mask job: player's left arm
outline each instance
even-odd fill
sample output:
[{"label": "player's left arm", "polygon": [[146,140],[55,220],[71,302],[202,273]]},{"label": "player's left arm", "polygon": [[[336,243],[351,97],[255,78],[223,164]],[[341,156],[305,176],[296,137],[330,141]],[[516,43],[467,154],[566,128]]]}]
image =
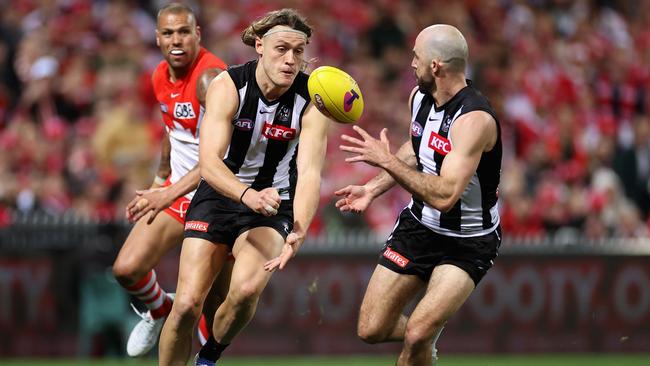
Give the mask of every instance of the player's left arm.
[{"label": "player's left arm", "polygon": [[223,70],[219,68],[210,68],[204,70],[199,77],[197,81],[196,88],[196,95],[201,106],[205,107],[205,104],[208,86],[209,86],[211,81],[220,74]]},{"label": "player's left arm", "polygon": [[389,158],[381,167],[387,171],[398,183],[411,193],[442,212],[446,212],[452,209],[466,188],[471,178],[475,173],[483,153],[492,149],[497,141],[497,127],[494,118],[485,111],[473,111],[459,117],[451,127],[450,134],[453,145],[450,152],[446,156],[443,162],[439,176],[418,172],[413,169],[397,158]]},{"label": "player's left arm", "polygon": [[272,271],[277,268],[283,269],[288,261],[296,254],[304,241],[309,227],[317,210],[320,198],[321,173],[325,157],[327,142],[327,133],[330,121],[311,103],[303,114],[297,160],[298,176],[293,204],[294,224],[293,230],[287,237],[281,253],[278,257],[268,261],[265,265],[265,270]]}]

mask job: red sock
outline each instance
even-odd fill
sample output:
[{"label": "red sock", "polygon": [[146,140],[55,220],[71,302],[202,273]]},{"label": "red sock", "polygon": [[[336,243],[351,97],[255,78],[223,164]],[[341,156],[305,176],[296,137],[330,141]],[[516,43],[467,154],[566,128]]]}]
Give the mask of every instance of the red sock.
[{"label": "red sock", "polygon": [[150,311],[152,318],[156,319],[167,316],[171,310],[172,306],[172,300],[166,292],[162,289],[157,281],[156,275],[154,270],[151,270],[147,275],[132,286],[127,287],[127,291],[143,302]]}]

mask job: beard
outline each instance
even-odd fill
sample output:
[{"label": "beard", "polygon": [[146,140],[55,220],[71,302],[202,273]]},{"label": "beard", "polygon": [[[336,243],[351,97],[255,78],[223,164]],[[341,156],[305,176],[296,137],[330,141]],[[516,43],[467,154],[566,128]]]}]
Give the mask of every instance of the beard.
[{"label": "beard", "polygon": [[433,94],[437,89],[437,86],[434,79],[432,78],[428,79],[428,80],[421,77],[416,76],[417,82],[418,87],[420,92],[425,93]]}]

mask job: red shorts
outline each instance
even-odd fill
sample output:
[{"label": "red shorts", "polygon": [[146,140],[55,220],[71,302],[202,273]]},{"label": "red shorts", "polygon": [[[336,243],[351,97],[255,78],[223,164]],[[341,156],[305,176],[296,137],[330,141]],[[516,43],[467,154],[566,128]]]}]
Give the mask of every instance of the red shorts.
[{"label": "red shorts", "polygon": [[[181,197],[177,199],[167,208],[163,211],[183,225],[185,224],[185,220],[186,212],[190,204],[190,200],[185,196],[181,196]],[[167,187],[171,185],[170,178],[169,176],[162,187]]]},{"label": "red shorts", "polygon": [[185,224],[185,218],[186,212],[190,204],[190,200],[183,196],[174,201],[171,206],[170,206],[163,211],[183,225]]}]

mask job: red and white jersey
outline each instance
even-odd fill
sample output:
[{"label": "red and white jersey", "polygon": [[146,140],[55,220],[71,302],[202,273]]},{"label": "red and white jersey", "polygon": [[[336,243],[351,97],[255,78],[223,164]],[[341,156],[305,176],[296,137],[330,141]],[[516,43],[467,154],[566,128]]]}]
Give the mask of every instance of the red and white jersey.
[{"label": "red and white jersey", "polygon": [[[159,63],[152,76],[152,82],[155,95],[160,104],[164,124],[170,138],[171,148],[170,160],[171,170],[170,183],[175,183],[190,171],[198,162],[198,156],[199,130],[204,111],[196,95],[196,87],[199,78],[205,69],[216,68],[226,70],[227,66],[222,60],[205,49],[201,48],[196,59],[193,64],[189,73],[174,82],[170,81],[169,66],[165,59]],[[184,196],[190,199],[194,195],[193,191]]]}]

